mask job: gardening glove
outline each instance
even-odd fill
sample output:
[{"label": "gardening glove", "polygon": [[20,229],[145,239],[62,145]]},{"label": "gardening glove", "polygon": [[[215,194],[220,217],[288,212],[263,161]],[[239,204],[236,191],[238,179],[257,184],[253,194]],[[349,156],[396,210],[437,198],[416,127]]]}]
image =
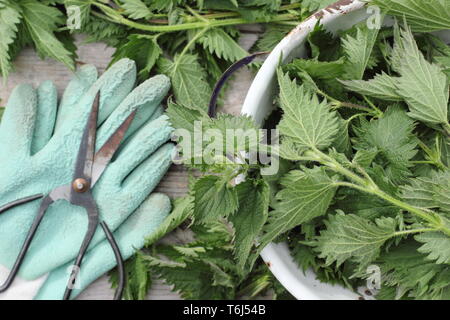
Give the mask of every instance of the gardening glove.
[{"label": "gardening glove", "polygon": [[[10,98],[0,126],[0,206],[23,197],[40,193],[46,194],[55,187],[70,183],[81,138],[96,93],[100,90],[100,107],[98,120],[97,151],[133,110],[137,110],[136,121],[128,130],[125,143],[95,186],[93,192],[101,217],[112,230],[116,230],[141,204],[152,191],[169,167],[174,146],[167,142],[172,132],[165,115],[145,124],[153,114],[160,113],[158,106],[169,90],[169,80],[164,76],[153,77],[133,90],[136,74],[135,63],[125,58],[115,64],[97,80],[96,68],[84,65],[69,84],[57,109],[56,89],[49,81],[38,87],[37,92],[27,85],[21,85],[14,90]],[[39,278],[73,260],[77,254],[87,227],[87,215],[84,209],[73,206],[61,200],[49,208],[33,240],[19,273],[21,279],[32,280]],[[11,209],[0,215],[0,265],[9,270],[15,261],[40,204],[39,200]],[[97,230],[89,248],[94,248],[104,237],[102,230]],[[166,210],[159,213],[165,217]]]},{"label": "gardening glove", "polygon": [[[142,248],[146,238],[152,234],[170,213],[171,207],[169,198],[165,195],[160,193],[154,193],[128,218],[119,227],[114,233],[114,237],[117,242],[124,260],[128,259],[138,248]],[[62,299],[68,282],[74,261],[72,261],[50,272],[50,274],[31,281],[20,280],[15,282],[10,289],[2,295],[0,295],[2,299],[28,299],[51,300],[58,300]],[[91,283],[111,269],[116,265],[116,260],[113,252],[107,240],[104,240],[87,252],[84,258],[81,270],[77,277],[75,285],[71,295],[71,299],[75,298]]]}]

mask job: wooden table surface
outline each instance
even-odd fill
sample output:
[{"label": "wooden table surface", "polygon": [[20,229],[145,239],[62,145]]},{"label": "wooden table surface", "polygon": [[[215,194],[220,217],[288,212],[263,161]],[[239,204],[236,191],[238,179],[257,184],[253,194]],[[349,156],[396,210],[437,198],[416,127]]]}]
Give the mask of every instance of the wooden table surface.
[{"label": "wooden table surface", "polygon": [[[58,89],[59,97],[73,74],[62,64],[49,59],[41,60],[32,49],[24,49],[14,63],[15,67],[14,71],[5,83],[0,78],[0,105],[5,105],[13,88],[20,83],[29,83],[36,87],[44,80],[52,80]],[[253,78],[253,74],[247,70],[243,69],[232,79],[224,103],[223,111],[233,114],[239,114],[244,98]],[[100,74],[106,69],[114,50],[101,43],[83,44],[83,37],[79,37],[77,41],[78,45],[78,61],[96,65]],[[171,198],[183,196],[187,190],[187,174],[183,167],[173,165],[156,190],[168,194]],[[96,281],[80,295],[77,299],[111,299],[113,292],[109,285],[107,276],[103,276]],[[177,293],[171,292],[171,288],[163,283],[163,281],[155,280],[148,296],[149,299],[181,299]],[[240,41],[244,48],[249,49],[257,39],[261,31],[261,27],[254,25],[241,28],[242,34]],[[166,236],[164,240],[171,242],[183,236],[179,231]]]}]

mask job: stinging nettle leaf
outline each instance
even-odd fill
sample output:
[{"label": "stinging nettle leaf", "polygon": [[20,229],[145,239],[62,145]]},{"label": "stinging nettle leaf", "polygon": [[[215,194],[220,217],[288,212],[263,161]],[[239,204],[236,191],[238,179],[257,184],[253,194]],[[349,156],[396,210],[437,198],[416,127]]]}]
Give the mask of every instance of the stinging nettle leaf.
[{"label": "stinging nettle leaf", "polygon": [[315,167],[312,169],[294,170],[288,173],[281,181],[283,188],[276,196],[279,201],[275,210],[269,213],[268,223],[264,228],[265,233],[262,237],[261,242],[261,247],[268,243],[285,232],[303,223],[310,221],[314,218],[325,214],[335,194],[337,188],[332,180],[327,174],[323,168]]},{"label": "stinging nettle leaf", "polygon": [[193,215],[194,201],[192,196],[187,195],[187,196],[180,198],[174,200],[173,209],[169,216],[165,218],[155,231],[145,239],[145,245],[149,246],[151,245],[160,239],[166,234],[170,232],[176,228],[189,217]]},{"label": "stinging nettle leaf", "polygon": [[381,246],[389,239],[395,235],[396,223],[394,219],[385,217],[378,219],[374,223],[369,220],[353,214],[344,215],[338,213],[330,216],[326,224],[326,229],[322,231],[317,239],[316,250],[320,253],[319,257],[326,259],[326,264],[329,265],[335,262],[339,265],[350,258],[359,263],[362,267],[366,266],[379,256]]},{"label": "stinging nettle leaf", "polygon": [[20,2],[22,10],[23,21],[25,22],[26,27],[30,34],[36,47],[38,54],[42,57],[48,56],[63,63],[72,70],[74,69],[74,63],[72,53],[64,47],[64,46],[56,37],[54,33],[58,25],[63,24],[63,16],[59,10],[55,8],[47,6],[35,0],[24,0]]},{"label": "stinging nettle leaf", "polygon": [[323,61],[303,59],[296,59],[286,67],[287,71],[294,72],[299,70],[307,72],[312,78],[319,79],[335,79],[342,76],[342,74],[344,71],[344,59],[342,58],[336,61]]},{"label": "stinging nettle leaf", "polygon": [[0,7],[0,75],[5,78],[7,77],[9,72],[11,68],[11,57],[9,51],[9,46],[13,43],[16,36],[17,30],[18,32],[17,24],[19,24],[21,20],[21,16],[19,12],[14,8],[9,6],[7,1],[3,7]]},{"label": "stinging nettle leaf", "polygon": [[432,172],[429,177],[420,177],[410,180],[410,184],[401,187],[401,197],[407,202],[415,206],[431,209],[439,209],[450,213],[450,170],[446,170],[444,171]]},{"label": "stinging nettle leaf", "polygon": [[393,289],[389,299],[400,299],[404,297],[408,299],[412,298],[422,300],[445,299],[445,290],[449,283],[450,267],[443,265],[438,265],[427,260],[425,255],[417,251],[418,247],[417,242],[413,241],[406,241],[398,246],[389,250],[389,252],[383,254],[378,261],[380,264],[383,279],[382,288],[389,287]]},{"label": "stinging nettle leaf", "polygon": [[356,33],[355,37],[348,35],[342,39],[342,43],[347,60],[344,67],[345,71],[344,79],[349,80],[361,80],[363,77],[366,70],[374,67],[376,63],[373,57],[373,50],[378,36],[379,30],[378,28],[373,28],[371,29],[366,26],[362,27],[358,27]]},{"label": "stinging nettle leaf", "polygon": [[207,108],[211,93],[211,88],[206,80],[207,76],[205,71],[199,63],[197,55],[185,54],[181,56],[176,55],[173,62],[165,58],[160,58],[158,61],[158,66],[161,72],[167,75],[171,78],[174,93],[177,101],[189,107],[193,107],[205,109]]},{"label": "stinging nettle leaf", "polygon": [[278,73],[278,80],[280,87],[280,101],[284,114],[282,119],[278,127],[281,135],[290,137],[295,144],[300,148],[307,149],[326,149],[332,144],[339,130],[339,125],[338,118],[335,112],[330,111],[330,107],[325,100],[320,103],[316,95],[311,95],[311,93],[302,86],[298,86],[295,81],[291,81],[288,75],[279,70]]},{"label": "stinging nettle leaf", "polygon": [[146,79],[155,65],[158,59],[162,55],[162,50],[159,46],[155,38],[151,36],[138,34],[131,34],[127,39],[128,41],[123,45],[118,48],[113,55],[113,59],[110,64],[111,65],[122,58],[126,57],[131,59],[135,61],[139,71],[139,75],[140,79]]},{"label": "stinging nettle leaf", "polygon": [[176,129],[183,129],[187,130],[192,133],[194,132],[194,121],[202,121],[202,119],[208,117],[205,111],[201,109],[192,107],[188,107],[184,105],[175,103],[169,98],[168,107],[166,112],[169,117],[170,121],[172,127]]},{"label": "stinging nettle leaf", "polygon": [[238,201],[236,189],[229,186],[227,181],[224,181],[220,176],[204,176],[197,180],[194,186],[193,192],[194,200],[194,217],[200,222],[206,222],[215,221],[223,216],[227,216],[236,210],[238,206]]},{"label": "stinging nettle leaf", "polygon": [[428,232],[415,236],[415,240],[424,244],[417,250],[422,253],[428,254],[427,259],[432,260],[436,260],[436,264],[450,264],[450,237],[440,232]]},{"label": "stinging nettle leaf", "polygon": [[319,9],[324,8],[333,3],[337,1],[334,0],[303,0],[302,3],[303,7],[304,6],[311,11],[314,11]]},{"label": "stinging nettle leaf", "polygon": [[241,59],[248,56],[248,52],[247,52],[227,33],[222,29],[216,28],[212,28],[206,32],[199,40],[205,49],[209,50],[210,53],[214,53],[218,57],[233,62]]},{"label": "stinging nettle leaf", "polygon": [[358,93],[364,95],[388,101],[402,101],[402,97],[397,94],[396,87],[396,83],[398,79],[390,76],[383,72],[377,75],[372,79],[367,81],[363,80],[349,80],[351,81],[340,80],[340,82],[344,84],[347,89]]},{"label": "stinging nettle leaf", "polygon": [[409,169],[412,165],[411,160],[416,154],[417,141],[413,135],[414,121],[408,117],[405,111],[398,106],[392,106],[387,109],[382,118],[368,122],[364,122],[358,127],[353,127],[357,136],[354,142],[354,148],[357,150],[369,150],[375,148],[378,152],[378,164],[384,167],[389,177],[395,182],[400,182],[412,174]]},{"label": "stinging nettle leaf", "polygon": [[441,124],[448,125],[448,117],[449,83],[446,76],[437,65],[428,62],[418,48],[413,35],[410,29],[407,27],[404,29],[400,30],[400,36],[396,36],[393,57],[393,64],[401,75],[397,83],[397,93],[405,100],[409,107],[410,111],[409,115],[413,118],[429,124]]},{"label": "stinging nettle leaf", "polygon": [[269,191],[269,187],[265,181],[249,179],[239,184],[236,187],[239,205],[237,210],[230,218],[230,220],[233,224],[235,232],[235,249],[234,253],[238,264],[238,268],[243,271],[251,250],[260,232],[268,217]]},{"label": "stinging nettle leaf", "polygon": [[396,16],[400,19],[406,18],[407,23],[412,27],[413,31],[422,32],[427,32],[450,29],[450,2],[447,0],[426,0],[428,1],[420,0],[372,0],[371,4],[378,6],[384,11],[390,15]]},{"label": "stinging nettle leaf", "polygon": [[140,0],[122,0],[123,3],[122,6],[125,10],[125,14],[129,16],[130,18],[135,19],[141,19],[143,18],[148,19],[152,17],[152,13],[145,3]]}]

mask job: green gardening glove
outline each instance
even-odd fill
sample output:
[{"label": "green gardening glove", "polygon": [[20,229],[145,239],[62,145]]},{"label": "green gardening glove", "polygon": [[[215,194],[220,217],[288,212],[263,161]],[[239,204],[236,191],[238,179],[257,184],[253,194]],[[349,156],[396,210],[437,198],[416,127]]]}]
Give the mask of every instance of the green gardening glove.
[{"label": "green gardening glove", "polygon": [[[97,139],[97,150],[133,110],[138,109],[135,121],[128,131],[125,142],[92,191],[102,218],[112,230],[116,230],[146,199],[170,166],[174,146],[168,142],[172,131],[165,116],[155,119],[161,112],[159,105],[168,92],[170,84],[166,76],[153,77],[134,89],[136,74],[135,63],[125,58],[115,64],[97,80],[96,69],[91,66],[84,66],[68,86],[57,109],[56,90],[50,82],[46,82],[35,91],[31,86],[21,85],[14,90],[10,98],[0,126],[0,206],[23,197],[40,193],[46,194],[55,187],[70,183],[82,133],[95,95],[99,89],[101,95]],[[71,262],[78,252],[87,227],[87,217],[84,209],[72,206],[64,201],[59,201],[49,208],[37,232],[19,273],[21,278],[31,281]],[[40,200],[29,203],[12,209],[0,215],[0,265],[9,270],[16,258],[38,209]],[[104,234],[99,227],[89,248],[90,251],[104,239]],[[154,216],[166,216],[168,209],[163,206],[159,213],[152,212]],[[154,218],[155,225],[161,220]]]}]

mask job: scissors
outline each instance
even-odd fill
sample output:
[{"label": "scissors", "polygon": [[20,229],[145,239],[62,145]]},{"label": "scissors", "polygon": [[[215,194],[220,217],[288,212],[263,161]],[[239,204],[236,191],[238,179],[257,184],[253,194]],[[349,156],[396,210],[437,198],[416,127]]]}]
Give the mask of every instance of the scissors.
[{"label": "scissors", "polygon": [[39,194],[19,199],[0,207],[0,214],[16,206],[43,198],[37,215],[34,220],[11,271],[4,284],[0,286],[0,293],[5,291],[10,287],[16,276],[31,244],[34,236],[48,208],[55,202],[59,200],[65,200],[73,205],[85,208],[88,218],[88,227],[76,258],[63,298],[65,300],[69,299],[85,254],[99,224],[102,228],[110,245],[113,249],[119,272],[119,284],[114,296],[114,300],[121,300],[126,279],[122,255],[113,235],[105,221],[100,221],[98,209],[92,194],[92,189],[101,176],[117,150],[137,111],[132,112],[99,150],[95,154],[95,146],[100,95],[98,92],[92,106],[83,134],[78,153],[72,183],[55,188],[46,195]]}]

